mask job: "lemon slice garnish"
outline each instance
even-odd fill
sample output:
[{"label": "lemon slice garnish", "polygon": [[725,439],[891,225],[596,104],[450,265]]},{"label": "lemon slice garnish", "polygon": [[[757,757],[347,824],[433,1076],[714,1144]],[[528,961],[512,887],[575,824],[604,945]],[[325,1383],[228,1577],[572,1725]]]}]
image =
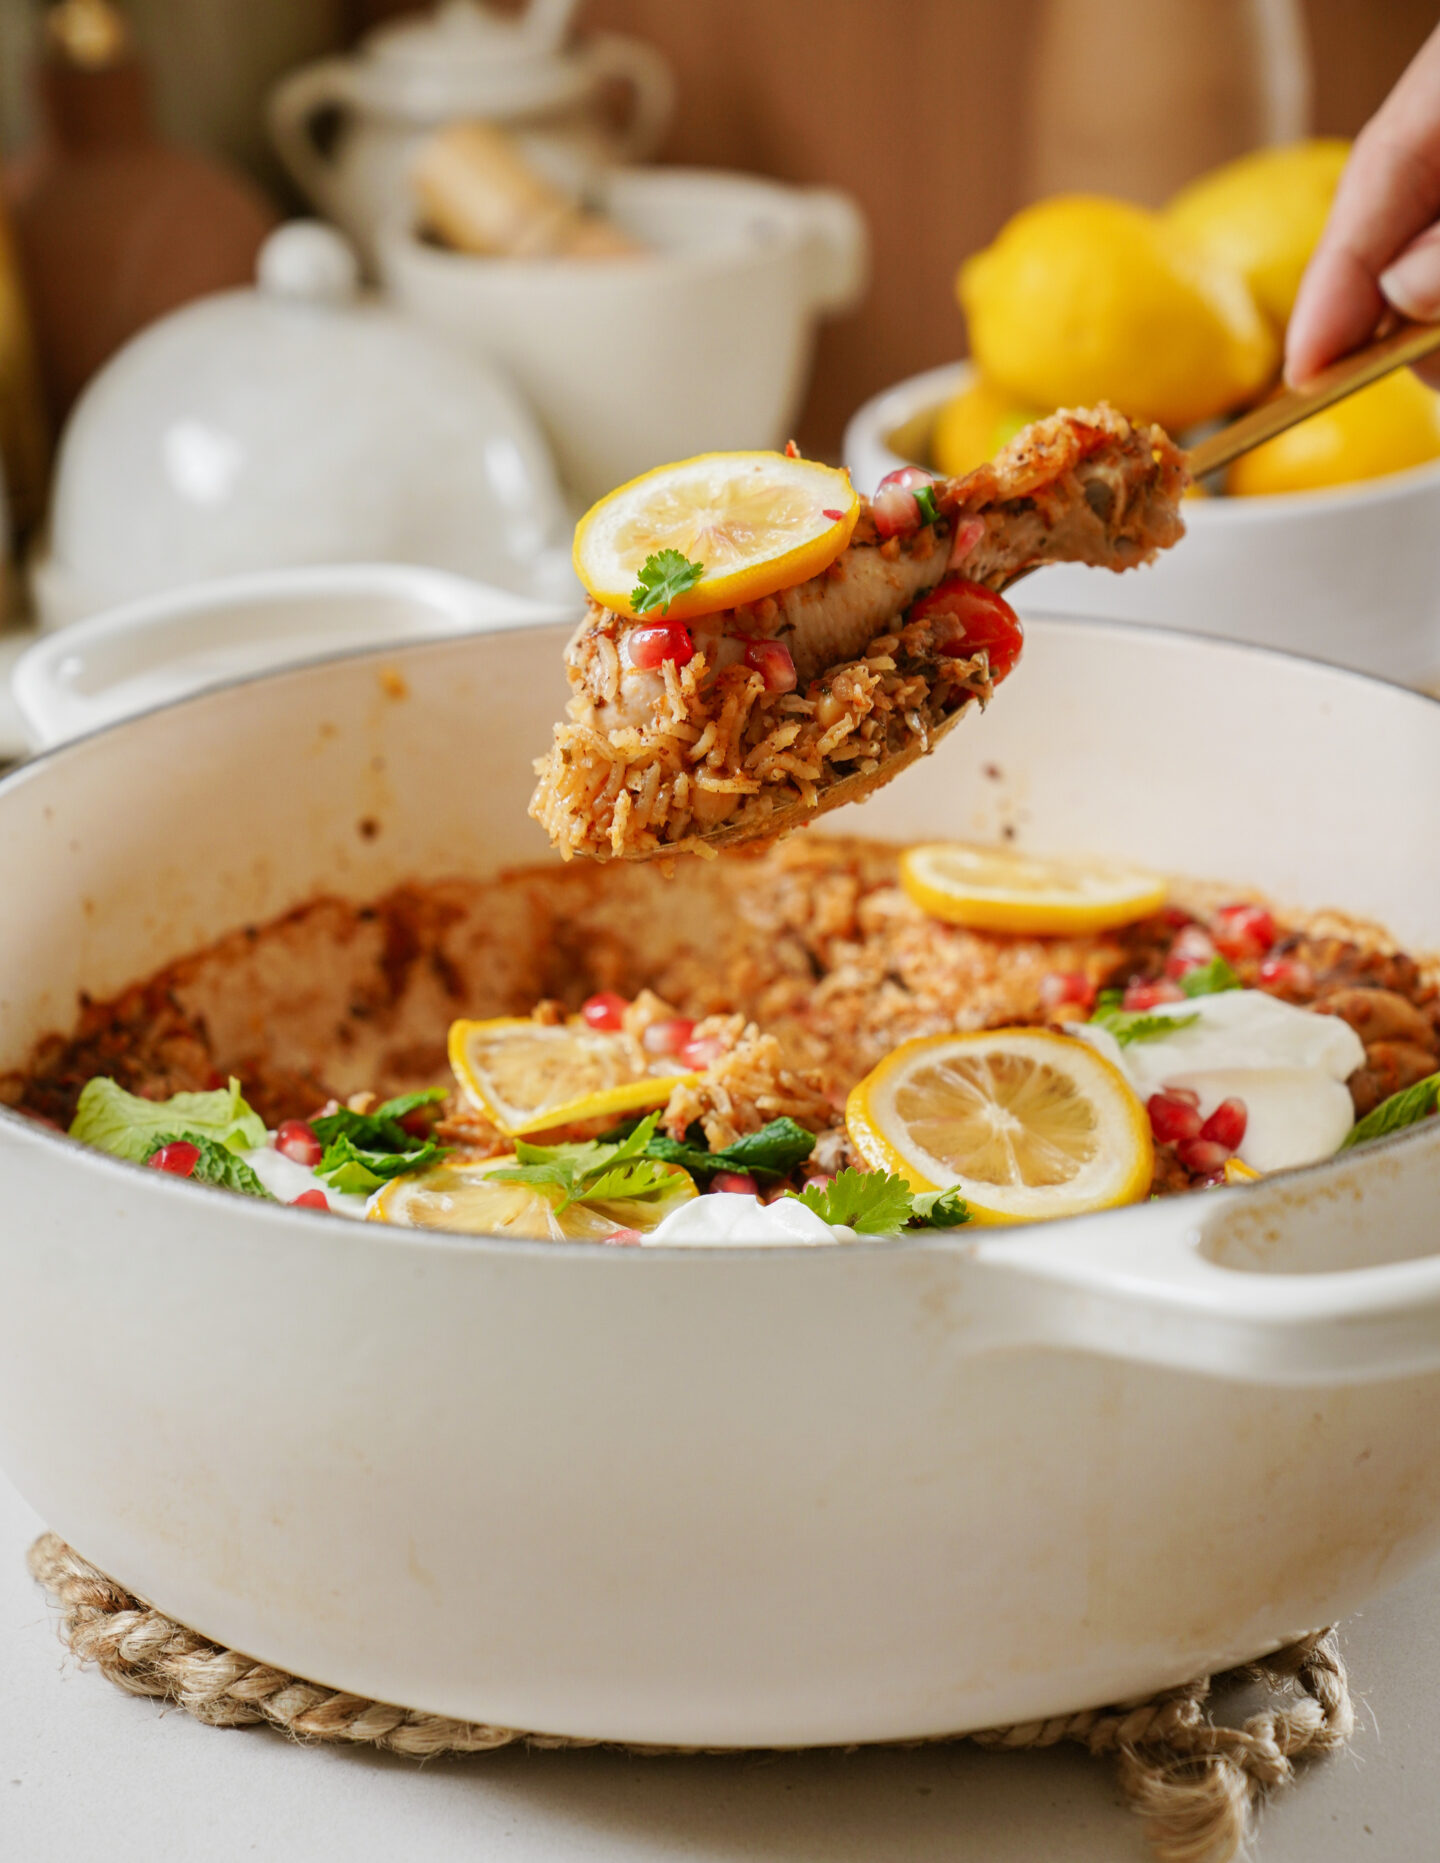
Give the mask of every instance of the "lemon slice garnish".
[{"label": "lemon slice garnish", "polygon": [[1018,933],[1081,934],[1101,931],[1141,919],[1162,906],[1167,892],[1165,880],[1145,872],[1100,862],[1077,863],[1028,855],[1011,850],[946,842],[917,845],[902,853],[899,868],[900,883],[911,900],[930,916],[970,927]]},{"label": "lemon slice garnish", "polygon": [[1153,1171],[1153,1145],[1147,1113],[1118,1070],[1084,1043],[1049,1031],[1010,1029],[916,1039],[897,1048],[850,1092],[845,1119],[850,1140],[870,1166],[903,1175],[916,1191],[958,1187],[976,1221],[1011,1223],[1069,1216],[1138,1201],[1148,1193]]},{"label": "lemon slice garnish", "polygon": [[698,1195],[694,1181],[678,1166],[662,1166],[674,1186],[650,1198],[621,1198],[590,1202],[573,1202],[560,1211],[542,1191],[527,1185],[493,1182],[493,1171],[516,1164],[514,1155],[474,1162],[448,1161],[425,1172],[390,1179],[372,1200],[368,1220],[475,1235],[517,1237],[536,1240],[603,1241],[620,1228],[648,1234],[674,1209]]},{"label": "lemon slice garnish", "polygon": [[574,567],[595,601],[617,613],[639,619],[630,599],[648,557],[672,549],[705,568],[701,579],[669,604],[664,618],[681,620],[750,602],[807,580],[827,568],[848,545],[861,505],[845,470],[773,452],[712,453],[655,469],[610,493],[580,520],[574,539]]},{"label": "lemon slice garnish", "polygon": [[501,1018],[484,1021],[456,1021],[449,1031],[449,1063],[466,1097],[507,1136],[516,1137],[562,1125],[662,1106],[677,1085],[697,1078],[669,1056],[653,1057],[628,1033],[598,1031],[572,1024],[547,1025],[524,1018]]},{"label": "lemon slice garnish", "polygon": [[1258,1181],[1262,1174],[1237,1157],[1231,1157],[1226,1162],[1224,1168],[1224,1180],[1227,1185],[1244,1184]]}]

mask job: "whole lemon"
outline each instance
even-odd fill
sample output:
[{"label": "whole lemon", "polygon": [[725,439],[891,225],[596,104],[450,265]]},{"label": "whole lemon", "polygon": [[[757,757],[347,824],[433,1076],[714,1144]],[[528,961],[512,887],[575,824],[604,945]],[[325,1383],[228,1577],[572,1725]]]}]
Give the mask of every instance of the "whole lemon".
[{"label": "whole lemon", "polygon": [[1351,145],[1343,139],[1325,138],[1257,151],[1209,172],[1177,193],[1164,212],[1169,223],[1191,236],[1212,260],[1242,272],[1262,310],[1282,329],[1290,316],[1303,272],[1323,229]]},{"label": "whole lemon", "polygon": [[1041,410],[1020,404],[979,376],[940,409],[932,429],[930,447],[931,464],[946,476],[959,476],[969,472],[990,459],[1027,424],[1040,417]]},{"label": "whole lemon", "polygon": [[1086,405],[1105,398],[1132,417],[1154,419],[1174,432],[1223,413],[1256,396],[1279,362],[1276,336],[1238,272],[1210,261],[1189,236],[1159,215],[1120,200],[1065,194],[1044,200],[1017,213],[990,246],[964,262],[956,286],[969,322],[972,352],[983,376],[1020,403],[1049,407]]},{"label": "whole lemon", "polygon": [[1440,398],[1407,370],[1399,370],[1298,425],[1237,460],[1228,473],[1227,490],[1238,495],[1265,495],[1323,488],[1381,476],[1440,458]]}]

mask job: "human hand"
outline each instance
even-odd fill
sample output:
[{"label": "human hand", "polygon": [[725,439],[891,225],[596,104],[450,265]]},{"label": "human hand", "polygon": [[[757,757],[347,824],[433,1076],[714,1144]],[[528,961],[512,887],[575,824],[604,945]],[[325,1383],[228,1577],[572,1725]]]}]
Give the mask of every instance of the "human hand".
[{"label": "human hand", "polygon": [[[1289,384],[1300,387],[1324,366],[1364,342],[1374,331],[1388,307],[1419,321],[1440,321],[1440,30],[1435,30],[1357,139],[1320,242],[1305,273],[1287,330],[1285,373]],[[1440,387],[1439,359],[1418,370],[1433,386]]]}]

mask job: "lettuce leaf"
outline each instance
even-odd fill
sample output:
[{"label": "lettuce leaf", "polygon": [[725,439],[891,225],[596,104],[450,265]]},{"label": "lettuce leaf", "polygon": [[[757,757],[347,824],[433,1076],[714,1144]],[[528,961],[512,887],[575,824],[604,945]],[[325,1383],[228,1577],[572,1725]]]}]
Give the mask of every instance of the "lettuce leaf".
[{"label": "lettuce leaf", "polygon": [[232,1076],[226,1088],[207,1092],[182,1092],[156,1102],[130,1093],[109,1077],[99,1076],[87,1082],[81,1093],[69,1135],[109,1154],[140,1163],[154,1150],[158,1136],[166,1134],[192,1140],[209,1139],[235,1153],[265,1145],[267,1134],[263,1120],[242,1099],[239,1081]]}]

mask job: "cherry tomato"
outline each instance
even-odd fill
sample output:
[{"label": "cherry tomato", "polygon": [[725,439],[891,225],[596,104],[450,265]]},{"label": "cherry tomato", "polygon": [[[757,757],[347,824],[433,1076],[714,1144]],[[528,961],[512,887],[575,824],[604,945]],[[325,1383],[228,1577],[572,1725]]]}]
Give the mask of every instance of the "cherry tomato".
[{"label": "cherry tomato", "polygon": [[951,573],[914,603],[907,619],[954,623],[954,632],[947,635],[939,625],[935,630],[940,652],[965,658],[983,649],[988,655],[992,679],[998,683],[1007,677],[1017,663],[1023,647],[1023,629],[1012,608],[999,594],[962,576]]}]

